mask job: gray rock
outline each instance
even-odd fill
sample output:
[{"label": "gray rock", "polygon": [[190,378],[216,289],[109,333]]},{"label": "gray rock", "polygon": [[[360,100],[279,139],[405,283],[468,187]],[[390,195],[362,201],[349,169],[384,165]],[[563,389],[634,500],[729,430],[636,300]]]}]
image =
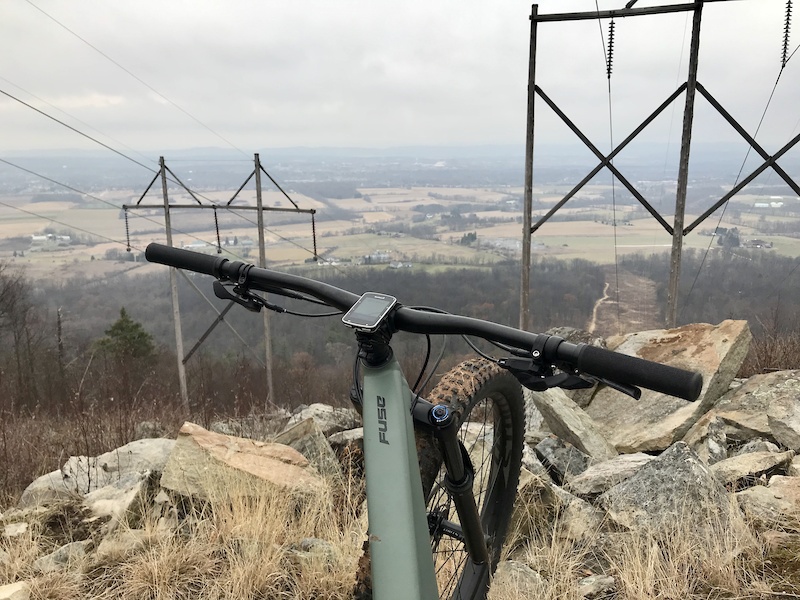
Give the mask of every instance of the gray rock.
[{"label": "gray rock", "polygon": [[734,490],[752,483],[759,477],[763,475],[769,476],[778,472],[785,473],[794,456],[793,450],[781,453],[765,452],[750,452],[726,459],[710,466],[711,472],[724,484],[732,486]]},{"label": "gray rock", "polygon": [[495,572],[487,598],[491,600],[501,600],[512,597],[521,598],[539,598],[548,587],[547,581],[538,573],[522,562],[507,560],[499,563]]},{"label": "gray rock", "polygon": [[50,554],[39,558],[33,562],[33,566],[34,570],[40,573],[50,573],[55,571],[64,570],[85,557],[87,548],[92,542],[88,540],[69,543],[59,548]]},{"label": "gray rock", "polygon": [[689,402],[645,389],[638,401],[605,387],[597,391],[586,411],[597,423],[605,437],[623,454],[641,451],[661,451],[683,438],[692,425],[711,408],[728,389],[747,353],[751,337],[747,322],[726,320],[716,326],[704,324],[693,324],[674,329],[641,332],[609,340],[609,347],[619,352],[677,367],[702,372],[704,379],[703,389],[697,402]]},{"label": "gray rock", "polygon": [[792,462],[787,469],[787,475],[795,477],[800,475],[800,457],[795,456],[792,461]]},{"label": "gray rock", "polygon": [[548,437],[541,441],[535,448],[535,453],[537,457],[549,472],[556,482],[560,484],[583,472],[589,466],[591,459],[576,448],[557,438]]},{"label": "gray rock", "polygon": [[585,454],[599,461],[607,460],[617,455],[615,448],[604,438],[596,424],[591,417],[574,402],[558,387],[541,392],[531,392],[530,398],[543,417],[549,429],[558,437],[579,449]]},{"label": "gray rock", "polygon": [[619,455],[613,459],[589,466],[584,472],[569,480],[565,487],[568,491],[580,497],[589,498],[595,497],[634,475],[642,466],[656,458],[643,452],[625,455]]},{"label": "gray rock", "polygon": [[158,478],[146,470],[142,473],[127,473],[113,483],[89,493],[83,499],[83,504],[95,518],[109,518],[112,522],[111,529],[121,523],[134,526],[142,515],[144,507],[148,504],[148,495],[152,496],[152,491],[156,488]]},{"label": "gray rock", "polygon": [[600,496],[597,505],[605,509],[610,519],[620,526],[629,529],[643,528],[655,530],[681,523],[682,527],[697,528],[707,527],[709,521],[725,524],[737,516],[731,514],[729,496],[724,487],[699,458],[685,443],[679,441],[658,457],[644,465],[632,476]]},{"label": "gray rock", "polygon": [[800,451],[800,403],[798,401],[799,394],[794,397],[781,396],[773,398],[767,412],[768,424],[774,438],[779,444],[796,452]]},{"label": "gray rock", "polygon": [[544,478],[549,478],[550,476],[545,466],[541,462],[530,445],[527,443],[523,445],[522,466],[523,467],[535,475]]},{"label": "gray rock", "polygon": [[732,389],[723,396],[713,409],[703,416],[689,431],[683,439],[694,448],[699,440],[704,437],[710,422],[717,418],[721,419],[725,425],[725,433],[729,441],[745,443],[756,437],[776,442],[769,423],[768,413],[773,403],[794,402],[800,394],[800,371],[780,371],[767,374],[754,375],[737,388]]},{"label": "gray rock", "polygon": [[144,421],[137,423],[137,424],[134,430],[134,439],[137,440],[143,439],[166,438],[171,437],[169,430],[165,425],[157,421]]},{"label": "gray rock", "polygon": [[616,582],[614,577],[606,575],[593,575],[581,579],[578,583],[578,595],[584,598],[591,599],[599,597],[603,597],[616,591]]},{"label": "gray rock", "polygon": [[355,428],[361,425],[361,418],[355,410],[350,408],[336,408],[320,403],[315,403],[293,414],[284,428],[287,429],[309,418],[312,418],[326,437],[338,432]]},{"label": "gray rock", "polygon": [[734,456],[738,456],[755,452],[767,452],[778,453],[782,450],[777,445],[767,440],[758,438],[748,442],[742,446],[735,452]]},{"label": "gray rock", "polygon": [[226,435],[251,439],[259,441],[268,441],[276,434],[284,429],[291,416],[288,411],[281,409],[265,414],[250,415],[243,417],[229,418],[212,422],[209,426],[209,431]]},{"label": "gray rock", "polygon": [[340,464],[331,446],[323,433],[313,418],[308,418],[286,429],[274,438],[274,442],[292,447],[306,457],[313,466],[323,475],[337,479],[342,477]]},{"label": "gray rock", "polygon": [[13,538],[18,537],[26,533],[30,528],[29,523],[25,522],[16,522],[5,525],[3,529],[3,536],[6,538]]},{"label": "gray rock", "polygon": [[558,486],[553,484],[548,477],[539,477],[524,469],[520,473],[520,481],[511,521],[511,531],[515,532],[515,537],[508,541],[512,543],[521,542],[543,528],[552,529],[557,522],[558,528],[557,535],[561,538],[570,540],[575,542],[590,539],[603,527],[604,516],[602,512],[583,500],[567,492]]},{"label": "gray rock", "polygon": [[69,458],[61,470],[44,475],[30,484],[22,494],[19,505],[22,508],[68,499],[73,499],[124,479],[129,474],[161,473],[166,463],[167,459],[175,444],[175,440],[158,438],[137,440],[110,452],[94,457],[79,456]]},{"label": "gray rock", "polygon": [[792,477],[774,476],[769,481],[768,486],[758,485],[736,493],[736,498],[745,516],[755,527],[765,530],[777,530],[796,533],[800,533],[800,477]]}]

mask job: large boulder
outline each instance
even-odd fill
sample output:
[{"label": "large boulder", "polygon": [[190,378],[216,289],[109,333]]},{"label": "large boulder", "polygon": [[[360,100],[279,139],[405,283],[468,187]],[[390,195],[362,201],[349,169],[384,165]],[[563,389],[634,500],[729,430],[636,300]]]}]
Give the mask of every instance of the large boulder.
[{"label": "large boulder", "polygon": [[673,528],[677,525],[688,530],[706,527],[713,522],[726,527],[732,519],[738,519],[737,525],[742,525],[740,514],[730,510],[731,504],[730,497],[723,485],[710,471],[693,450],[679,441],[658,457],[640,467],[634,475],[599,496],[597,504],[605,509],[610,519],[619,526],[628,529],[660,530],[664,528]]},{"label": "large boulder", "polygon": [[613,459],[592,465],[579,475],[569,480],[566,486],[568,491],[582,498],[593,498],[631,477],[644,465],[656,458],[643,452],[633,454],[619,455]]},{"label": "large boulder", "polygon": [[694,423],[711,408],[730,386],[748,351],[751,335],[746,321],[727,320],[716,326],[705,324],[693,324],[674,329],[641,332],[609,339],[609,347],[622,353],[684,369],[702,372],[704,382],[700,397],[696,402],[689,402],[661,393],[645,390],[637,401],[608,387],[598,389],[587,409],[588,413],[598,424],[607,439],[622,453],[661,451],[682,438]]},{"label": "large boulder", "polygon": [[315,403],[305,407],[293,414],[286,424],[285,429],[292,427],[309,418],[313,419],[319,428],[326,437],[338,432],[355,428],[361,425],[361,419],[356,410],[349,408],[335,408],[331,406],[319,403]]},{"label": "large boulder", "polygon": [[33,481],[22,494],[19,504],[20,508],[28,508],[36,505],[62,501],[85,495],[107,486],[130,482],[134,479],[142,480],[162,471],[175,444],[175,440],[158,438],[136,440],[117,449],[95,457],[79,456],[69,458],[61,469],[42,476]]},{"label": "large boulder", "polygon": [[608,442],[593,419],[559,388],[553,388],[542,392],[532,392],[529,396],[551,431],[562,440],[574,446],[597,462],[608,460],[618,454],[613,445]]},{"label": "large boulder", "polygon": [[791,417],[800,392],[800,370],[788,370],[752,376],[741,385],[728,391],[684,436],[684,441],[697,450],[708,437],[710,430],[714,429],[716,423],[720,423],[724,428],[724,438],[730,442],[741,445],[757,437],[777,443],[773,430],[773,426],[783,441],[791,443]]},{"label": "large boulder", "polygon": [[236,495],[249,495],[265,485],[288,492],[309,493],[319,490],[322,480],[306,458],[296,450],[283,444],[261,442],[213,433],[195,424],[186,422],[181,428],[176,443],[162,474],[161,486],[183,496],[208,500],[223,500]]}]

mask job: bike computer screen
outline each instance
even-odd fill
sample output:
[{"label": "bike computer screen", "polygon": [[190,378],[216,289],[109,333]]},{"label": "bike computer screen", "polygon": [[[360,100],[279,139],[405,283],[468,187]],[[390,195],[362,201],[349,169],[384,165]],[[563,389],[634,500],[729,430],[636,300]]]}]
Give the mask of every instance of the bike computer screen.
[{"label": "bike computer screen", "polygon": [[388,295],[371,292],[366,292],[361,297],[342,318],[342,322],[349,326],[360,330],[373,331],[379,327],[383,320],[397,302],[396,298]]}]

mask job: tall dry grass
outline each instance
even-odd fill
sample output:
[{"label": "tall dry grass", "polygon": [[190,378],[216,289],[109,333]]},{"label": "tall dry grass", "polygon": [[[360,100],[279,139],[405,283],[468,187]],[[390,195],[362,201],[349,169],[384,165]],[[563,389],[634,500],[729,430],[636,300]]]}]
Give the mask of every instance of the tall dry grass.
[{"label": "tall dry grass", "polygon": [[337,600],[350,597],[366,527],[358,504],[363,495],[359,485],[343,486],[339,479],[335,482],[325,481],[320,491],[291,494],[270,486],[245,485],[238,479],[233,489],[230,482],[215,482],[224,492],[225,501],[178,506],[182,518],[167,527],[157,510],[145,511],[145,519],[135,531],[121,526],[84,558],[70,565],[66,571],[43,574],[34,567],[34,560],[55,548],[48,531],[37,525],[24,534],[1,540],[0,584],[21,580],[30,581],[33,598],[76,598],[114,600],[199,599],[203,600],[288,598]]}]

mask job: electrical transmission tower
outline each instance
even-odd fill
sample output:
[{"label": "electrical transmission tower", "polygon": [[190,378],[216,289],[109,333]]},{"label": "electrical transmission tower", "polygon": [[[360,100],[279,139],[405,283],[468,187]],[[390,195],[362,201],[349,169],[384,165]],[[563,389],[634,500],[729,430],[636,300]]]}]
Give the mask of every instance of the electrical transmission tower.
[{"label": "electrical transmission tower", "polygon": [[[314,258],[317,259],[315,220],[316,209],[302,209],[295,203],[261,165],[259,154],[254,154],[255,168],[226,204],[204,203],[166,165],[163,156],[159,159],[160,168],[135,205],[122,205],[125,216],[127,243],[130,251],[130,232],[128,222],[128,212],[135,210],[163,210],[165,223],[167,245],[173,246],[173,229],[171,221],[171,212],[177,210],[213,210],[217,245],[216,253],[222,253],[218,216],[218,210],[257,211],[257,219],[259,254],[259,266],[263,268],[266,264],[264,212],[283,212],[307,214],[311,216]],[[231,301],[222,311],[218,310],[180,269],[170,267],[170,282],[176,345],[177,364],[181,396],[184,409],[190,408],[185,366],[188,361],[219,323],[225,323],[244,344],[242,337],[223,319],[235,303]],[[217,318],[189,351],[184,354],[177,279],[178,272],[217,313]],[[263,310],[265,353],[264,362],[255,356],[265,369],[267,386],[265,404],[274,402],[272,367],[272,352],[269,317],[269,311]],[[263,206],[261,173],[266,175],[277,188],[292,203],[292,208]],[[195,204],[170,204],[168,192],[168,175],[195,200]],[[252,178],[255,178],[256,206],[231,205]],[[163,200],[163,204],[142,204],[143,199],[160,178]]]},{"label": "electrical transmission tower", "polygon": [[[800,186],[776,162],[800,141],[800,135],[796,136],[772,155],[762,148],[698,80],[700,36],[703,4],[713,2],[723,2],[731,0],[698,0],[688,3],[663,6],[635,8],[636,0],[630,0],[623,9],[574,13],[539,14],[537,4],[532,5],[531,21],[526,144],[520,309],[520,327],[528,330],[530,325],[530,298],[531,236],[571,198],[604,168],[610,169],[614,176],[672,237],[672,244],[666,325],[674,328],[677,318],[678,285],[680,274],[683,238],[765,170],[771,168],[800,197]],[[693,15],[688,74],[687,79],[626,138],[607,155],[600,151],[543,90],[536,84],[537,32],[539,24],[554,22],[612,19],[630,17],[659,15],[691,11]],[[695,102],[698,92],[731,126],[764,161],[726,193],[705,212],[686,227],[684,221]],[[613,159],[669,106],[685,92],[685,99],[674,218],[670,225],[625,176],[613,165]],[[537,96],[566,124],[598,159],[599,163],[546,214],[534,224],[532,219],[533,157],[535,126],[535,100]],[[787,47],[791,2],[788,3],[784,41],[783,67],[787,60]],[[607,54],[607,72],[610,79],[613,48],[613,28],[609,36],[609,46]]]}]

